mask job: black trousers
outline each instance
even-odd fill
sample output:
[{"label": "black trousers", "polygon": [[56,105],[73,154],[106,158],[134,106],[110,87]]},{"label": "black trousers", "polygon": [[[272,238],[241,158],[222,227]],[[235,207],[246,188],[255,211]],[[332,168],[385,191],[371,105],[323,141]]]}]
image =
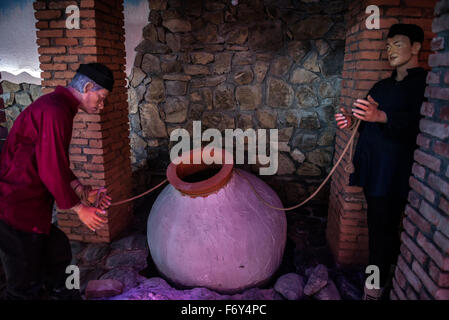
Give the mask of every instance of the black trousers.
[{"label": "black trousers", "polygon": [[407,200],[406,198],[397,196],[374,197],[364,194],[367,201],[367,219],[369,238],[369,264],[378,266],[380,273],[380,283],[381,287],[385,287],[389,274],[391,265],[396,264],[400,251],[400,229],[401,221]]},{"label": "black trousers", "polygon": [[49,235],[23,232],[13,228],[0,219],[0,260],[2,261],[6,279],[6,299],[41,299],[43,294],[47,291],[51,296],[51,292],[66,293],[65,284],[68,274],[65,273],[66,268],[70,263],[72,258],[70,242],[65,234],[53,224]]}]

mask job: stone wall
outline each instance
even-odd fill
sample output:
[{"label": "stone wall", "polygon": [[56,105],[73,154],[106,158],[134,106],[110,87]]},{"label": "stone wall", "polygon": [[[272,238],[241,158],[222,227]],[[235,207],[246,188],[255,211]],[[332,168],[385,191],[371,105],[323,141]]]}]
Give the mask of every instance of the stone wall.
[{"label": "stone wall", "polygon": [[25,83],[17,84],[4,80],[0,84],[3,89],[4,110],[6,118],[6,122],[4,122],[4,129],[6,127],[8,134],[15,120],[22,111],[38,98],[42,95],[42,88],[38,85]]},{"label": "stone wall", "polygon": [[347,4],[343,1],[240,1],[236,7],[228,1],[151,1],[149,23],[143,30],[144,39],[136,48],[137,53],[129,85],[129,114],[131,133],[133,170],[140,170],[163,173],[169,162],[169,135],[176,128],[184,128],[192,133],[192,121],[202,120],[202,130],[209,128],[226,129],[279,128],[280,151],[278,171],[276,177],[264,177],[283,198],[284,204],[296,202],[313,191],[329,171],[332,164],[336,126],[333,116],[338,105],[344,52],[345,34],[344,14]]}]

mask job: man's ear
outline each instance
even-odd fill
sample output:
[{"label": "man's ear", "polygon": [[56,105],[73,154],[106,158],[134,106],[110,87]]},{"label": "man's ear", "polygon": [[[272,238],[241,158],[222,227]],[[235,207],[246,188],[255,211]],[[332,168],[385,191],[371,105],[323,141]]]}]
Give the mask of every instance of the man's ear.
[{"label": "man's ear", "polygon": [[418,55],[419,51],[420,51],[422,46],[421,43],[417,42],[414,42],[412,45],[412,54],[414,55]]},{"label": "man's ear", "polygon": [[88,82],[84,85],[83,92],[83,93],[87,93],[88,91],[92,90],[93,86],[94,87],[93,83],[89,82]]}]

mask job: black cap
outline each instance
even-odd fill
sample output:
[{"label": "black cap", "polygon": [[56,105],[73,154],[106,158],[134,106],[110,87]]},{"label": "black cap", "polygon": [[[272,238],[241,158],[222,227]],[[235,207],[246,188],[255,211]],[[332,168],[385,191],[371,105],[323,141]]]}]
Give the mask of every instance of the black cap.
[{"label": "black cap", "polygon": [[104,65],[100,63],[91,63],[87,64],[81,64],[76,72],[84,75],[88,77],[100,86],[107,90],[112,91],[114,80],[112,71]]},{"label": "black cap", "polygon": [[396,35],[404,35],[408,37],[409,37],[410,41],[412,44],[415,42],[423,43],[424,39],[424,33],[422,28],[417,25],[413,24],[395,24],[390,27],[389,32],[387,37],[390,38],[394,37]]}]

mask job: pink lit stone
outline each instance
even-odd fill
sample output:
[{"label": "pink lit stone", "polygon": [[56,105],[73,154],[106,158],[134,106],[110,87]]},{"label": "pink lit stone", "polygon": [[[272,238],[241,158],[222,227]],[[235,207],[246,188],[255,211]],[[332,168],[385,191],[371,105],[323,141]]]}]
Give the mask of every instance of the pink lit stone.
[{"label": "pink lit stone", "polygon": [[[206,196],[193,196],[182,193],[170,184],[159,195],[153,206],[148,219],[148,242],[152,258],[160,272],[177,284],[189,287],[205,287],[220,292],[235,292],[262,284],[271,277],[281,263],[286,241],[287,226],[285,212],[266,207],[250,188],[247,181],[231,170],[230,178],[224,186],[220,186],[215,192]],[[283,207],[280,199],[268,185],[254,175],[238,169],[232,169],[237,170],[249,180],[267,202],[277,207]],[[207,182],[209,178],[199,183]]]}]

